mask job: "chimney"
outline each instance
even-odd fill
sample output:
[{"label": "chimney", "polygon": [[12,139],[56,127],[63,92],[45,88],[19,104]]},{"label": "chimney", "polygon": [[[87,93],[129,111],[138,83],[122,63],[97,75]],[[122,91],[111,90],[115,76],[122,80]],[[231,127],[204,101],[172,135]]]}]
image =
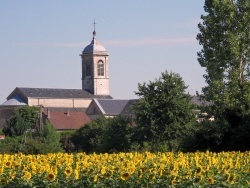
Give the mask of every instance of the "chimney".
[{"label": "chimney", "polygon": [[69,109],[67,112],[67,116],[70,116],[69,111]]},{"label": "chimney", "polygon": [[50,111],[48,107],[47,110],[47,118],[50,118]]}]

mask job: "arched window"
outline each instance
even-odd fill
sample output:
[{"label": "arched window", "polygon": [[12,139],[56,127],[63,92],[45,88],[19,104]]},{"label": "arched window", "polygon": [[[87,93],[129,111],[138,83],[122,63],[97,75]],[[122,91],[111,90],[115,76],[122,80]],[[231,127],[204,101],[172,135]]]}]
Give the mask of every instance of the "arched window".
[{"label": "arched window", "polygon": [[98,75],[99,76],[104,76],[104,62],[100,60],[99,59],[97,67]]}]

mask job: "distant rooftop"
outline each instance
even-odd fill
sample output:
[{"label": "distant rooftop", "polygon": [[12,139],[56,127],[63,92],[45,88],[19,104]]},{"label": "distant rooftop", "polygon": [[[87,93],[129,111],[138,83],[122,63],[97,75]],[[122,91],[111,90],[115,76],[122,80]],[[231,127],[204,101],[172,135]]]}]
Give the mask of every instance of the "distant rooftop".
[{"label": "distant rooftop", "polygon": [[25,103],[25,102],[19,95],[15,95],[15,96],[1,104],[1,106],[20,106],[27,105],[27,103]]},{"label": "distant rooftop", "polygon": [[113,98],[109,95],[94,95],[87,91],[80,89],[65,89],[47,88],[27,88],[17,87],[8,97],[7,99],[12,99],[16,92],[20,92],[21,95],[26,97],[39,98],[105,98],[109,99]]}]

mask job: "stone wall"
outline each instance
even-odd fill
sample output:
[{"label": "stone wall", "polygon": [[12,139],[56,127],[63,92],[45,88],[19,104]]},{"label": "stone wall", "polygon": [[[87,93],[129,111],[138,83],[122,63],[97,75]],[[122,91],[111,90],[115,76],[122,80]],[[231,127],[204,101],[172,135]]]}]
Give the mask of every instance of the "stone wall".
[{"label": "stone wall", "polygon": [[87,108],[89,105],[91,101],[91,99],[45,99],[29,98],[28,101],[28,105],[31,106],[39,106],[41,105],[45,107],[49,107],[72,108]]}]

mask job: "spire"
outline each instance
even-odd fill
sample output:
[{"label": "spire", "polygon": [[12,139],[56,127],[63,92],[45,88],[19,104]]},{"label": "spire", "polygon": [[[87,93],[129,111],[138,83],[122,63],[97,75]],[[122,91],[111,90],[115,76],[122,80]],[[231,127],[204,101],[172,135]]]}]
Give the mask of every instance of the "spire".
[{"label": "spire", "polygon": [[94,21],[93,25],[94,25],[93,38],[96,36],[95,25],[98,23],[95,22],[95,18]]}]

